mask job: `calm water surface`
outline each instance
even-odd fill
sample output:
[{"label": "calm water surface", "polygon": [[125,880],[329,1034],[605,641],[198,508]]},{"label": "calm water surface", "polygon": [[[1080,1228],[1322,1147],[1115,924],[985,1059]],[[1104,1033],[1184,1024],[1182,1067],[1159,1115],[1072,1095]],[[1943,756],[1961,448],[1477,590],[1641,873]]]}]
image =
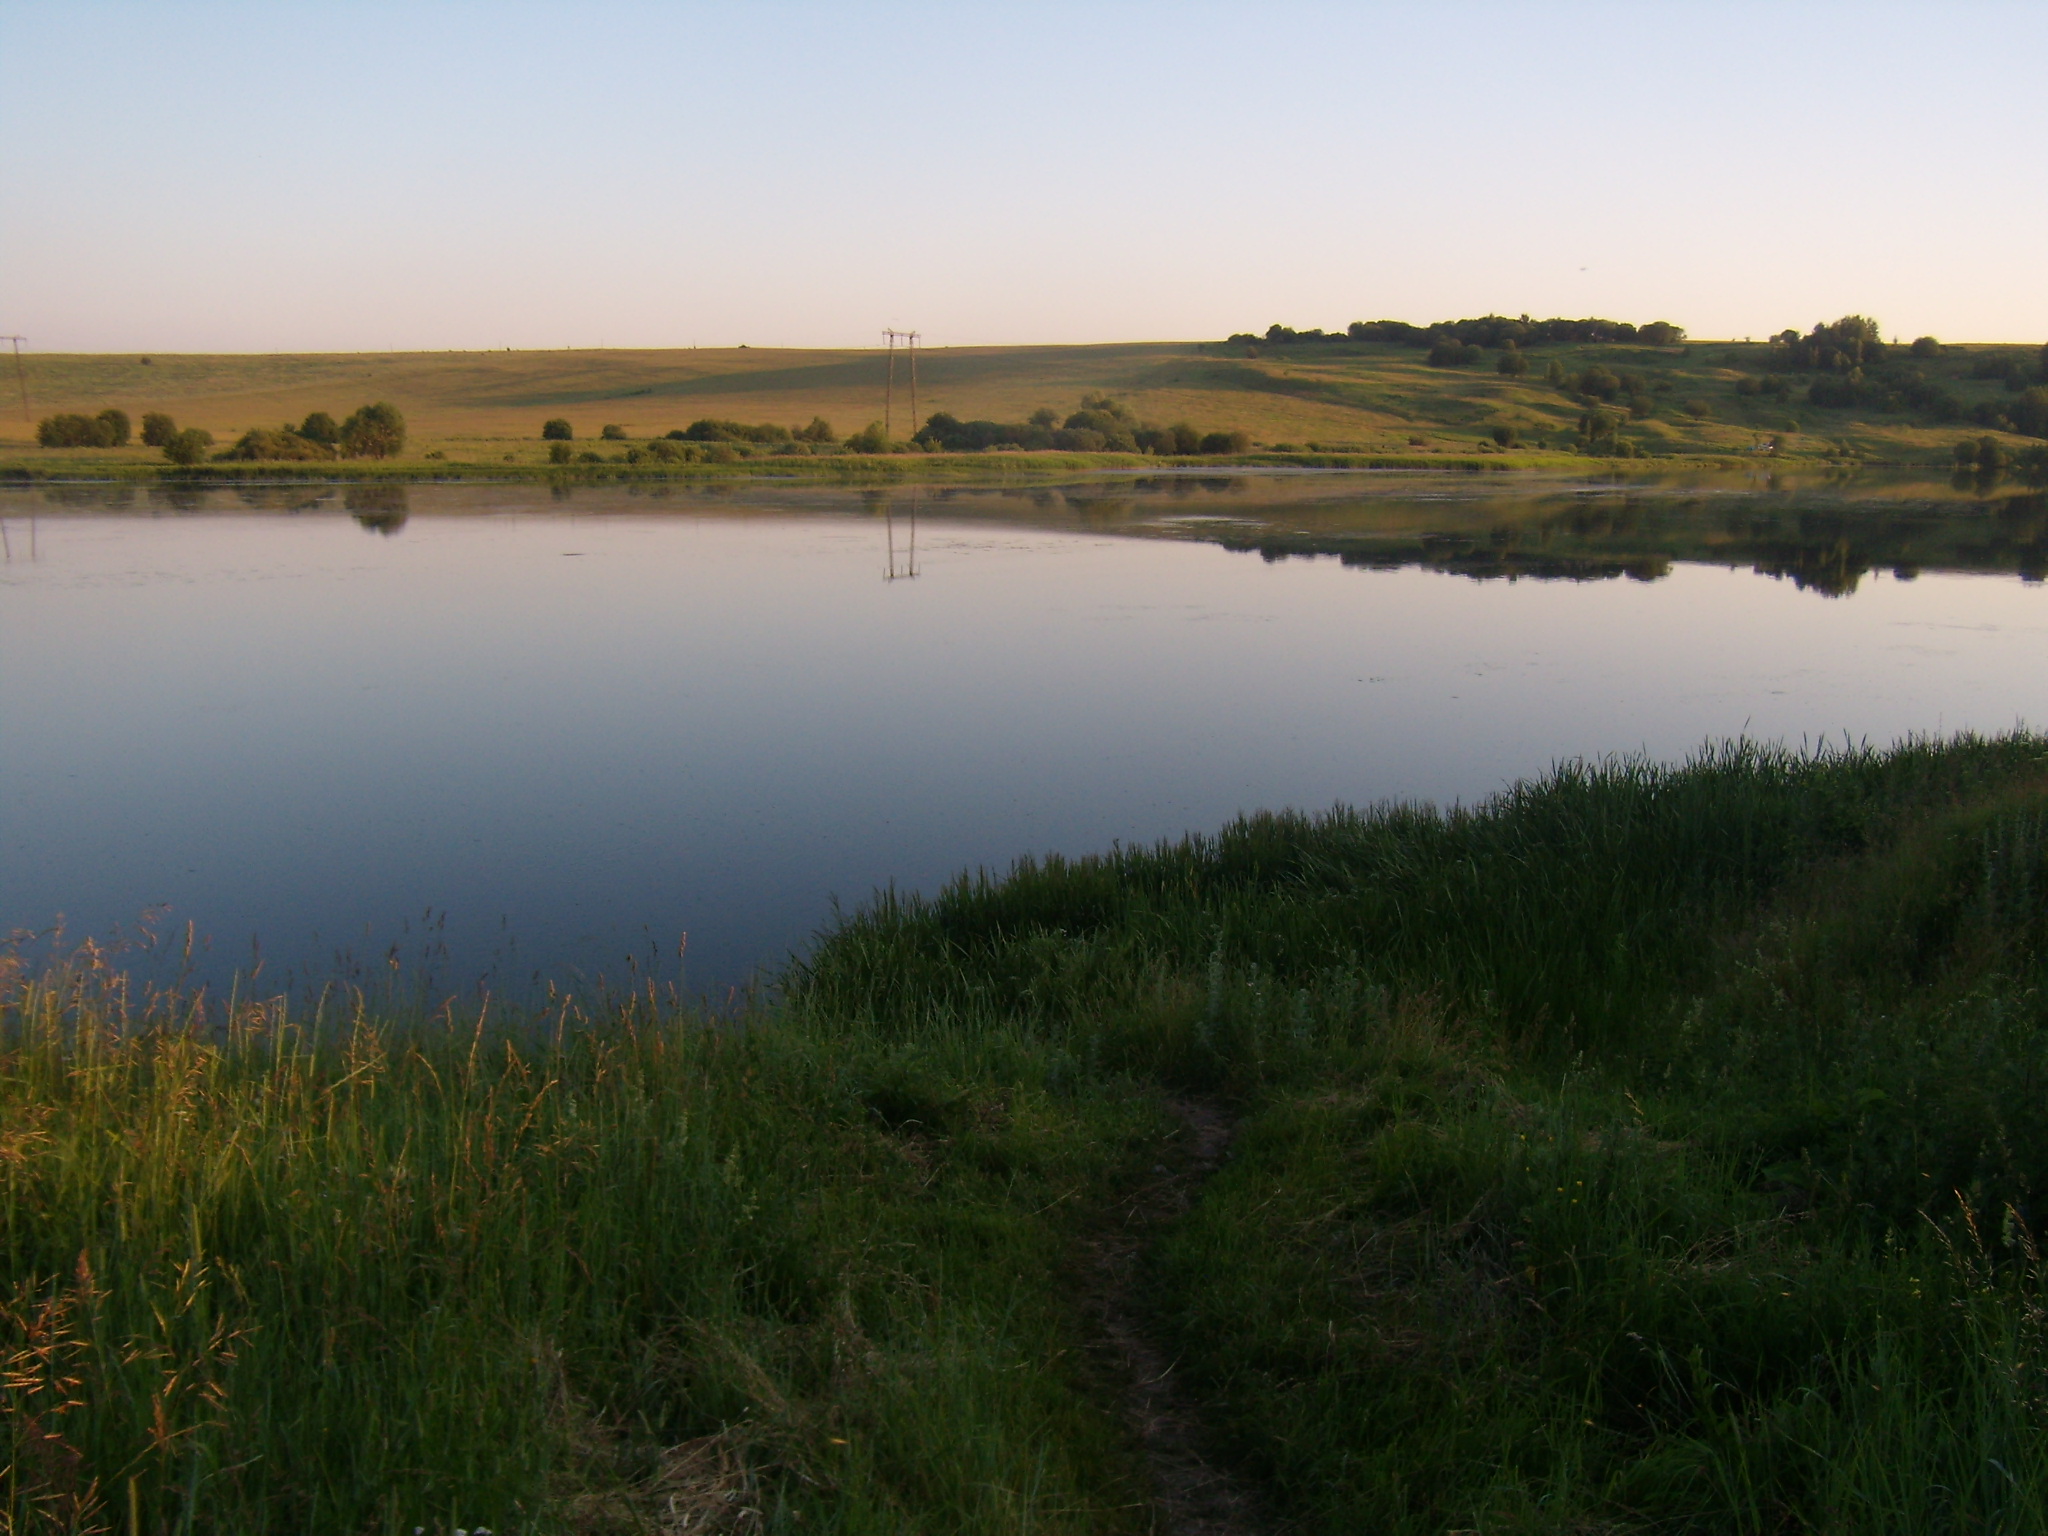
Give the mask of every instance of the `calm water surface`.
[{"label": "calm water surface", "polygon": [[104,935],[156,911],[165,930],[194,925],[206,980],[262,962],[266,983],[382,973],[391,959],[449,989],[655,974],[716,992],[801,947],[832,911],[887,883],[930,890],[962,868],[1213,829],[1242,810],[1407,798],[1475,801],[1564,757],[1638,751],[1675,759],[1712,737],[1869,740],[2048,719],[2040,497],[1929,488],[1790,491],[1746,481],[1632,488],[1303,478],[1100,484],[1042,492],[868,493],[757,485],[718,495],[516,486],[342,491],[205,492],[168,502],[84,490],[0,492],[0,927]]}]

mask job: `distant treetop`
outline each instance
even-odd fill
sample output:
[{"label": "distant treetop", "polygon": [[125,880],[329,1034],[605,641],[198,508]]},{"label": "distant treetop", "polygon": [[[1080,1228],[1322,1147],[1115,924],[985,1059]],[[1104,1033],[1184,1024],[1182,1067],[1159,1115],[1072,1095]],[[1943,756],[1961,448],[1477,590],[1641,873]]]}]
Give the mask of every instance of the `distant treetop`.
[{"label": "distant treetop", "polygon": [[1640,325],[1597,318],[1536,320],[1525,314],[1516,318],[1494,315],[1418,326],[1399,320],[1353,321],[1342,331],[1298,330],[1275,323],[1262,336],[1242,332],[1229,338],[1232,343],[1334,341],[1393,343],[1425,350],[1449,343],[1487,348],[1549,344],[1634,343],[1655,346],[1673,345],[1685,339],[1685,329],[1662,319]]}]

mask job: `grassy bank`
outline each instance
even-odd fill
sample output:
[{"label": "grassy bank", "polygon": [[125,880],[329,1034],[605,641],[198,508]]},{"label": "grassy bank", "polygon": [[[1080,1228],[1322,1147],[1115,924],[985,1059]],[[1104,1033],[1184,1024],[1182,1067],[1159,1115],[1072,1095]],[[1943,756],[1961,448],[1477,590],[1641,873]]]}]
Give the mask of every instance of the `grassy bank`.
[{"label": "grassy bank", "polygon": [[[1016,422],[1043,406],[1065,414],[1086,394],[1111,393],[1147,421],[1247,432],[1261,453],[1289,462],[1444,460],[1496,454],[1495,428],[1516,433],[1518,462],[1535,462],[1568,446],[1593,398],[1547,376],[1553,363],[1574,382],[1593,369],[1626,381],[1629,393],[1606,400],[1627,419],[1620,439],[1652,457],[1857,462],[1947,466],[1956,440],[1983,435],[1971,412],[2015,398],[1987,367],[2037,363],[2039,346],[1955,346],[1913,366],[1951,396],[1959,414],[1945,424],[1911,412],[1813,404],[1807,377],[1776,374],[1767,342],[1530,345],[1526,376],[1497,374],[1493,352],[1469,367],[1430,367],[1425,351],[1394,344],[1325,340],[1293,343],[1160,342],[1082,346],[934,348],[921,352],[917,414]],[[404,414],[410,433],[404,467],[412,474],[544,472],[549,460],[541,424],[556,417],[572,424],[576,449],[622,459],[628,444],[598,437],[611,424],[636,444],[705,418],[794,426],[821,416],[845,435],[889,414],[887,360],[879,350],[742,348],[261,355],[25,354],[26,410],[0,416],[0,469],[98,473],[163,462],[155,449],[35,448],[32,421],[57,413],[164,412],[228,445],[247,431],[388,399]],[[904,363],[899,358],[891,420],[897,438],[914,431]],[[2009,452],[2023,452],[2033,440],[1998,431]],[[1785,382],[1787,394],[1756,393],[1758,380]],[[1038,455],[975,454],[977,462]]]},{"label": "grassy bank", "polygon": [[1262,816],[1181,844],[966,879],[930,901],[882,897],[846,921],[757,1015],[711,1023],[654,997],[612,1003],[597,1017],[389,1019],[340,998],[315,1015],[248,1003],[201,1026],[178,1000],[137,998],[95,963],[6,980],[0,1090],[10,1520],[23,1528],[140,1530],[746,1529],[949,1532],[1147,1529],[1146,1464],[1090,1340],[1075,1254],[1122,1189],[1178,1156],[1171,1097],[1203,1099],[1239,1118],[1232,1155],[1144,1257],[1144,1312],[1203,1406],[1213,1453],[1258,1480],[1294,1528],[1324,1531],[2029,1531],[2048,1518],[2038,1188],[2048,1173],[2040,956],[2048,894],[2048,741],[2021,736],[1802,758],[1732,747],[1671,770],[1633,763],[1568,767],[1480,808]]}]

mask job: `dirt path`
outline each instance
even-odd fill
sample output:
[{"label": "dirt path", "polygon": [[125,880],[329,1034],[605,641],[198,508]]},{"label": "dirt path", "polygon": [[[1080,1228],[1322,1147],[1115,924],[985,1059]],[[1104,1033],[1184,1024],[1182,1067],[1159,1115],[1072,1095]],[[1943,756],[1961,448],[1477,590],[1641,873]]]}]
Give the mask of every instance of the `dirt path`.
[{"label": "dirt path", "polygon": [[1091,1240],[1087,1256],[1088,1300],[1100,1328],[1100,1351],[1122,1387],[1124,1413],[1142,1443],[1155,1489],[1155,1529],[1163,1536],[1265,1536],[1278,1530],[1259,1493],[1244,1480],[1207,1460],[1203,1448],[1214,1442],[1196,1401],[1184,1389],[1173,1357],[1159,1343],[1141,1304],[1140,1268],[1143,1253],[1163,1225],[1189,1208],[1201,1184],[1221,1165],[1235,1128],[1235,1117],[1217,1103],[1179,1098],[1169,1104],[1187,1132],[1172,1166],[1161,1164],[1114,1208],[1112,1220]]}]

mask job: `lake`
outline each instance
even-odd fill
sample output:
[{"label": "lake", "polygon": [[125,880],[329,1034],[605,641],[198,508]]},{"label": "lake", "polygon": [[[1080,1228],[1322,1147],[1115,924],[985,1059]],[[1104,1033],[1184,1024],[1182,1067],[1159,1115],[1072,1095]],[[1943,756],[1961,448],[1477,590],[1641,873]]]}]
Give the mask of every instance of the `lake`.
[{"label": "lake", "polygon": [[[1063,486],[854,489],[754,481],[724,485],[0,489],[0,929],[196,936],[190,974],[213,983],[259,968],[262,989],[392,975],[451,992],[662,980],[721,997],[881,885],[930,890],[962,869],[1212,830],[1244,810],[1394,799],[1473,802],[1565,758],[1639,752],[1672,759],[1723,736],[1838,744],[2048,720],[2048,511],[2039,492],[1870,478],[1792,483],[1761,474],[1632,481],[1287,473],[1104,478]],[[184,967],[161,947],[140,966]]]}]

